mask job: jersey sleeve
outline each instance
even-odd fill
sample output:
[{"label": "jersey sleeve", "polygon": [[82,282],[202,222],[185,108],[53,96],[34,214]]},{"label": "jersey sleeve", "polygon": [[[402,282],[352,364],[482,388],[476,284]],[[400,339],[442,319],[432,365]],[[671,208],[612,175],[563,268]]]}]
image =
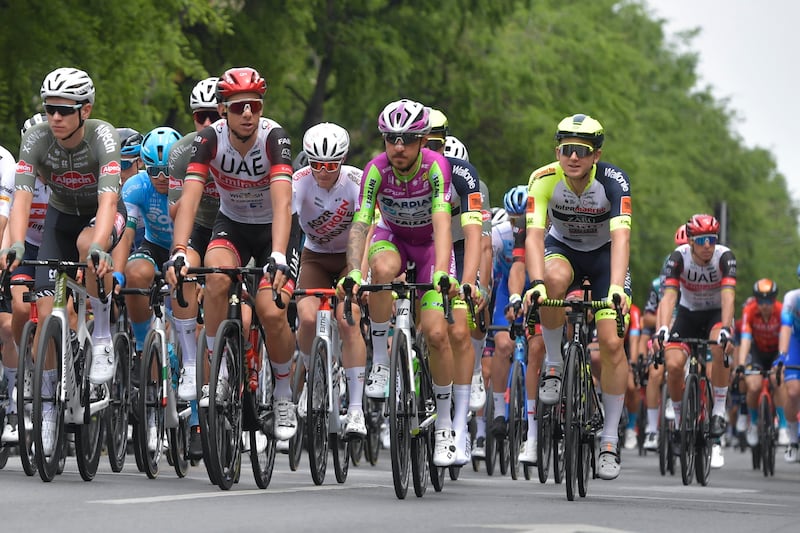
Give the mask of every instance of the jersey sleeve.
[{"label": "jersey sleeve", "polygon": [[192,142],[179,141],[172,145],[168,159],[169,185],[168,198],[169,204],[176,204],[182,193],[183,182],[185,178],[191,152]]},{"label": "jersey sleeve", "polygon": [[545,229],[547,220],[547,212],[549,203],[553,193],[554,188],[559,179],[556,170],[556,165],[552,164],[540,168],[531,173],[528,183],[528,197],[526,209],[526,224],[527,228]]},{"label": "jersey sleeve", "polygon": [[449,214],[451,213],[450,199],[451,193],[451,170],[450,165],[444,157],[436,154],[438,157],[434,159],[428,173],[428,179],[432,188],[432,213],[443,212]]},{"label": "jersey sleeve", "polygon": [[376,165],[371,160],[364,169],[362,176],[358,200],[353,220],[355,222],[360,222],[369,226],[374,222],[378,191],[381,185],[382,179],[381,175]]},{"label": "jersey sleeve", "polygon": [[209,178],[209,169],[211,160],[214,158],[217,146],[217,136],[212,126],[209,126],[198,132],[194,138],[191,148],[191,153],[188,164],[184,181],[199,181],[204,184]]},{"label": "jersey sleeve", "polygon": [[603,168],[598,168],[598,172],[602,171],[608,179],[606,182],[606,189],[610,205],[610,213],[609,228],[612,232],[617,229],[626,229],[630,230],[631,226],[632,210],[630,190],[630,182],[628,176],[621,170],[609,165],[603,165]]},{"label": "jersey sleeve", "polygon": [[126,227],[136,230],[138,224],[138,220],[142,214],[142,206],[144,189],[139,174],[136,174],[124,183],[122,189],[122,198],[125,204],[127,215]]},{"label": "jersey sleeve", "polygon": [[451,165],[451,175],[452,185],[458,194],[460,201],[460,222],[462,227],[475,224],[481,224],[483,230],[482,210],[483,212],[483,196],[481,192],[480,181],[477,171],[472,165],[465,161],[457,159],[450,159]]},{"label": "jersey sleeve", "polygon": [[672,252],[665,263],[663,271],[664,279],[663,284],[665,288],[668,287],[676,289],[680,289],[680,276],[683,270],[683,258],[680,252],[676,250]]},{"label": "jersey sleeve", "polygon": [[108,192],[119,194],[121,180],[120,147],[119,136],[115,128],[105,122],[100,122],[95,130],[93,141],[95,151],[97,155],[99,172],[98,177],[98,196]]},{"label": "jersey sleeve", "polygon": [[266,141],[266,147],[268,156],[271,164],[270,173],[270,181],[284,181],[291,182],[293,170],[292,164],[291,141],[287,132],[281,127],[275,127],[270,131]]},{"label": "jersey sleeve", "polygon": [[732,251],[726,250],[720,257],[720,261],[719,265],[722,278],[721,284],[722,288],[736,288],[736,260]]},{"label": "jersey sleeve", "polygon": [[10,152],[4,149],[0,148],[0,216],[8,217],[10,213],[10,209],[13,196],[13,192],[15,184],[15,178],[16,162]]}]

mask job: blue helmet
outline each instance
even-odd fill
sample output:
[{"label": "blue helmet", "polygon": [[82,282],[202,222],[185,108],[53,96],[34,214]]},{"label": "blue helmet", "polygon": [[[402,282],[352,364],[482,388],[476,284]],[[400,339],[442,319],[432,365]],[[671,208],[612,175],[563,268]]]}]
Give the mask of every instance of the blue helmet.
[{"label": "blue helmet", "polygon": [[167,127],[159,127],[152,130],[146,134],[142,142],[141,151],[141,157],[146,167],[157,166],[161,166],[166,167],[168,163],[168,158],[171,146],[182,137],[175,129]]},{"label": "blue helmet", "polygon": [[139,157],[143,138],[141,134],[134,129],[126,127],[117,128],[120,142],[120,153],[122,158],[130,159]]},{"label": "blue helmet", "polygon": [[504,197],[504,207],[509,215],[522,215],[526,212],[528,193],[526,185],[518,185],[507,191]]}]

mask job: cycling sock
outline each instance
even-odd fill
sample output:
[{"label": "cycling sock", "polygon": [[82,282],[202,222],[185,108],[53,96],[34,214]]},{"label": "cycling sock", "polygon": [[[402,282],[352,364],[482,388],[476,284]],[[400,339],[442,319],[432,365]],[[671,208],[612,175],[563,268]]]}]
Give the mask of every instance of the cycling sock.
[{"label": "cycling sock", "polygon": [[183,366],[196,366],[196,350],[197,344],[196,340],[197,323],[196,318],[182,319],[175,318],[174,321],[175,330],[178,337],[178,341],[181,348]]},{"label": "cycling sock", "polygon": [[210,356],[213,352],[215,347],[215,336],[208,336],[207,334],[206,338],[207,342],[207,348],[209,356],[209,360],[210,360]]},{"label": "cycling sock", "polygon": [[727,386],[723,387],[713,387],[714,404],[712,412],[712,415],[715,415],[724,417],[726,413],[726,404],[728,387]]},{"label": "cycling sock", "polygon": [[[5,372],[7,383],[7,390],[10,397],[16,383],[17,367],[6,367]],[[7,414],[15,414],[17,411],[16,407],[17,401],[9,401],[7,408]],[[17,394],[22,394],[22,391],[18,391]]]},{"label": "cycling sock", "polygon": [[[56,388],[56,382],[58,378],[57,372],[56,368],[51,370],[44,370],[43,373],[42,388],[41,392],[43,396],[53,396],[55,392]],[[47,402],[46,406],[47,405],[54,407],[52,403]]]},{"label": "cycling sock", "polygon": [[628,419],[626,429],[635,429],[638,417],[638,413],[636,412],[629,412],[628,415]]},{"label": "cycling sock", "polygon": [[143,351],[144,347],[144,343],[148,332],[150,328],[150,319],[142,322],[137,322],[131,321],[131,326],[134,334],[135,340],[135,347],[138,352]]},{"label": "cycling sock", "polygon": [[486,437],[486,419],[482,416],[478,416],[476,419],[476,439],[480,437]]},{"label": "cycling sock", "polygon": [[436,400],[437,417],[435,423],[435,430],[448,429],[452,429],[451,406],[452,387],[452,382],[447,385],[442,386],[442,385],[433,384],[433,390]]},{"label": "cycling sock", "polygon": [[786,428],[787,426],[787,420],[785,416],[785,412],[783,407],[776,407],[776,412],[778,420],[779,428]]},{"label": "cycling sock", "polygon": [[750,422],[753,426],[757,425],[758,417],[758,413],[757,409],[753,409],[749,411],[750,418]]},{"label": "cycling sock", "polygon": [[658,430],[659,408],[647,408],[647,424],[646,433],[654,433]]},{"label": "cycling sock", "polygon": [[356,367],[346,368],[345,371],[349,396],[348,408],[348,412],[362,410],[362,406],[364,382],[365,368],[364,366],[358,366]]},{"label": "cycling sock", "polygon": [[[460,431],[465,431],[467,426],[467,417],[469,410],[469,403],[471,384],[453,384],[453,398],[454,402],[453,417],[453,427]],[[461,448],[463,448],[463,441],[461,444]]]},{"label": "cycling sock", "polygon": [[110,328],[109,324],[110,320],[110,301],[111,295],[107,295],[105,300],[101,301],[98,297],[89,296],[90,303],[93,311],[94,319],[93,337],[97,339],[110,338],[111,336]]},{"label": "cycling sock", "polygon": [[494,408],[494,416],[504,416],[505,412],[505,394],[502,392],[498,393],[494,392],[492,393]]},{"label": "cycling sock", "polygon": [[473,372],[474,376],[482,371],[482,366],[481,361],[482,359],[483,349],[485,345],[485,336],[484,338],[478,339],[472,338],[472,343],[474,351],[475,357]]},{"label": "cycling sock", "polygon": [[538,430],[536,420],[536,398],[527,398],[527,417],[528,423],[527,440],[536,440],[538,435]]},{"label": "cycling sock", "polygon": [[378,364],[389,367],[388,342],[388,338],[387,334],[389,329],[390,323],[389,321],[378,323],[379,322],[370,321],[371,334],[373,349],[373,366]]},{"label": "cycling sock", "polygon": [[197,400],[191,400],[189,401],[191,412],[189,419],[189,427],[199,426],[198,404]]},{"label": "cycling sock", "polygon": [[614,395],[605,393],[602,400],[605,416],[603,428],[601,436],[601,442],[608,443],[617,444],[619,439],[618,434],[618,428],[624,404],[624,394]]},{"label": "cycling sock", "polygon": [[682,401],[673,401],[674,421],[674,425],[676,429],[680,426],[681,418],[681,411]]},{"label": "cycling sock", "polygon": [[562,348],[563,332],[563,328],[549,329],[542,326],[542,335],[546,348],[545,363],[551,365],[556,364],[563,365],[563,360],[561,352]]},{"label": "cycling sock", "polygon": [[276,398],[291,398],[292,396],[290,375],[291,365],[292,364],[291,359],[284,363],[279,363],[272,361],[270,361],[275,379],[275,387],[272,395]]},{"label": "cycling sock", "polygon": [[798,438],[798,421],[789,421],[787,418],[787,428],[789,435],[790,444],[797,444],[799,439]]}]

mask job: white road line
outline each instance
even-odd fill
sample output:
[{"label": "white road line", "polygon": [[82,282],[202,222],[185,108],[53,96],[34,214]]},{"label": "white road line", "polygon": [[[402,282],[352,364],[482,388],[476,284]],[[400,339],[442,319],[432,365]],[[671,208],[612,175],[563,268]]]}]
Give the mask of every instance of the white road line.
[{"label": "white road line", "polygon": [[[726,505],[727,506],[734,505],[745,505],[759,507],[777,507],[781,508],[794,507],[786,504],[768,503],[737,500],[736,501],[726,500],[704,499],[690,497],[686,498],[653,496],[643,496],[627,494],[611,495],[607,493],[599,494],[592,494],[590,490],[588,495],[588,499],[618,500],[628,500],[633,499],[659,501],[670,501],[686,503],[702,503]],[[541,496],[553,496],[552,492],[535,491],[527,494]],[[716,490],[714,489],[705,489],[708,490]]]},{"label": "white road line", "polygon": [[113,505],[131,505],[191,500],[215,498],[250,496],[258,494],[280,494],[304,492],[309,492],[379,488],[390,488],[390,485],[368,484],[353,484],[349,485],[334,485],[261,490],[262,489],[249,489],[243,490],[180,494],[147,497],[100,500],[91,500],[87,503]]}]

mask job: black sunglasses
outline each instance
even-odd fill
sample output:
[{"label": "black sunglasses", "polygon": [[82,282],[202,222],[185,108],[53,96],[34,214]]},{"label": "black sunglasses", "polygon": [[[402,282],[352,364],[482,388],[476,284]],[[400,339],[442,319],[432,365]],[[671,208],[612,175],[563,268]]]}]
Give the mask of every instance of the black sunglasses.
[{"label": "black sunglasses", "polygon": [[146,168],[147,174],[151,177],[158,177],[162,172],[166,176],[168,176],[168,166],[149,166]]},{"label": "black sunglasses", "polygon": [[425,146],[427,148],[434,151],[438,151],[444,146],[445,142],[442,138],[429,138]]},{"label": "black sunglasses", "polygon": [[194,120],[203,125],[206,121],[215,122],[221,118],[220,114],[215,110],[202,110],[194,112]]},{"label": "black sunglasses", "polygon": [[594,152],[594,148],[584,144],[576,143],[566,143],[558,146],[558,151],[559,155],[568,158],[572,156],[572,154],[576,154],[578,158],[583,158],[589,156]]},{"label": "black sunglasses", "polygon": [[383,137],[385,141],[391,144],[397,144],[398,141],[405,145],[411,144],[416,142],[422,138],[422,135],[414,133],[406,133],[400,134],[384,133]]},{"label": "black sunglasses", "polygon": [[65,105],[45,104],[44,107],[47,114],[52,116],[58,113],[62,116],[68,116],[73,114],[77,112],[84,104]]}]

